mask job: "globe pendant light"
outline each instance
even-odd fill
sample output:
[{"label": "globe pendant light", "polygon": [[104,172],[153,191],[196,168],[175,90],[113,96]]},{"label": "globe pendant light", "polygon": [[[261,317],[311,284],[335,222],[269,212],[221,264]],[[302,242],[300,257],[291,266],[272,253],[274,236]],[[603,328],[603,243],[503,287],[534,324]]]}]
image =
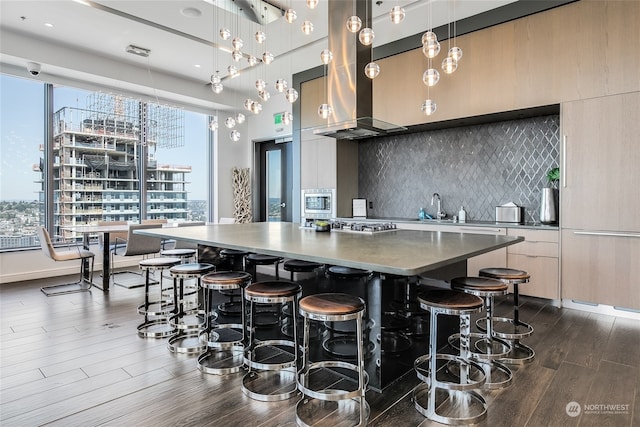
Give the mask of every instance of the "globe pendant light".
[{"label": "globe pendant light", "polygon": [[230,138],[233,142],[237,142],[240,140],[241,136],[240,132],[239,131],[234,129],[230,133]]},{"label": "globe pendant light", "polygon": [[422,49],[423,53],[426,57],[431,59],[437,56],[440,51],[441,47],[439,42],[436,40],[429,40],[423,47]]},{"label": "globe pendant light", "polygon": [[264,90],[267,85],[265,81],[262,79],[257,79],[255,83],[255,86],[258,91],[260,91]]},{"label": "globe pendant light", "polygon": [[233,50],[232,54],[232,58],[234,62],[239,62],[242,58],[243,57],[242,52],[241,52],[238,50]]},{"label": "globe pendant light", "polygon": [[232,41],[232,46],[234,50],[240,50],[243,46],[243,40],[239,37],[234,37]]},{"label": "globe pendant light", "polygon": [[210,80],[212,84],[219,83],[221,82],[221,78],[218,71],[216,71],[216,73],[211,75]]},{"label": "globe pendant light", "polygon": [[251,108],[252,104],[254,101],[250,99],[245,99],[244,104],[243,103],[245,110],[250,111],[251,111]]},{"label": "globe pendant light", "polygon": [[325,103],[324,103],[319,106],[318,111],[318,115],[323,119],[327,119],[332,115],[333,111],[332,107],[329,105]]},{"label": "globe pendant light", "polygon": [[287,9],[287,10],[284,15],[284,17],[287,23],[293,23],[297,18],[297,13],[292,9]]},{"label": "globe pendant light", "polygon": [[447,56],[442,62],[442,67],[443,71],[447,74],[451,74],[456,71],[457,67],[457,61],[452,58],[453,57]]},{"label": "globe pendant light", "polygon": [[360,31],[359,35],[359,39],[362,44],[366,46],[368,46],[372,44],[375,36],[374,32],[371,28],[365,27]]},{"label": "globe pendant light", "polygon": [[451,47],[448,52],[448,56],[455,60],[457,62],[461,60],[463,53],[462,49],[458,47]]},{"label": "globe pendant light", "polygon": [[275,85],[275,87],[278,92],[282,93],[287,89],[288,83],[283,79],[277,79]]},{"label": "globe pendant light", "polygon": [[435,102],[430,99],[426,99],[423,103],[421,107],[421,110],[425,115],[429,116],[435,113],[437,106]]},{"label": "globe pendant light", "polygon": [[223,91],[223,87],[222,83],[218,82],[219,83],[214,83],[211,85],[211,89],[215,94],[219,94]]},{"label": "globe pendant light", "polygon": [[258,102],[253,101],[255,102],[252,103],[251,110],[254,114],[259,114],[262,110],[262,105]]},{"label": "globe pendant light", "polygon": [[232,117],[228,117],[225,121],[225,126],[228,128],[233,128],[236,124],[236,122],[234,118]]},{"label": "globe pendant light", "polygon": [[311,9],[315,9],[317,6],[319,2],[319,0],[307,0],[306,3],[308,8]]},{"label": "globe pendant light", "polygon": [[222,27],[219,32],[220,38],[224,39],[222,40],[227,40],[231,37],[231,33],[229,29],[225,27]]},{"label": "globe pendant light", "polygon": [[274,60],[274,56],[271,52],[267,51],[268,52],[263,53],[263,62],[268,65],[269,64],[271,64]]},{"label": "globe pendant light", "polygon": [[260,30],[255,33],[255,39],[258,43],[262,44],[265,40],[266,42],[266,34],[262,31]]},{"label": "globe pendant light", "polygon": [[438,82],[440,77],[439,73],[436,69],[430,68],[423,73],[423,82],[426,86],[431,87],[435,86]]},{"label": "globe pendant light", "polygon": [[432,31],[428,31],[423,34],[421,39],[423,46],[427,44],[430,41],[437,41],[437,35]]},{"label": "globe pendant light", "polygon": [[332,61],[333,57],[333,55],[331,51],[327,48],[323,49],[320,55],[321,60],[323,64],[327,65],[328,64]]},{"label": "globe pendant light", "polygon": [[348,30],[349,31],[353,33],[357,33],[362,27],[362,23],[361,19],[357,16],[354,15],[347,19],[346,25]]},{"label": "globe pendant light", "polygon": [[268,101],[270,98],[270,93],[266,90],[261,90],[260,92],[259,90],[258,96],[264,101]]},{"label": "globe pendant light", "polygon": [[209,129],[212,131],[216,131],[218,128],[218,124],[217,119],[214,119],[209,122]]},{"label": "globe pendant light", "polygon": [[235,119],[238,124],[240,124],[244,123],[246,118],[244,114],[242,113],[237,113]]},{"label": "globe pendant light", "polygon": [[298,93],[296,89],[294,88],[288,88],[285,93],[285,97],[288,102],[293,103],[298,99]]},{"label": "globe pendant light", "polygon": [[253,67],[254,66],[258,63],[258,59],[253,55],[250,55],[247,59],[249,66]]},{"label": "globe pendant light", "polygon": [[227,70],[229,74],[232,78],[237,76],[239,75],[238,70],[235,66],[231,65],[230,64],[227,68]]},{"label": "globe pendant light", "polygon": [[405,9],[400,6],[395,6],[391,9],[390,14],[391,22],[395,24],[399,24],[400,23],[404,20],[405,16]]},{"label": "globe pendant light", "polygon": [[366,76],[370,79],[373,79],[379,75],[380,71],[380,69],[379,65],[374,62],[371,62],[366,65],[364,72]]},{"label": "globe pendant light", "polygon": [[314,27],[312,22],[307,20],[308,21],[304,21],[304,22],[301,28],[302,28],[302,32],[306,35],[310,35],[313,31]]},{"label": "globe pendant light", "polygon": [[285,112],[283,115],[282,119],[284,124],[287,125],[291,124],[291,123],[293,119],[292,113],[288,112]]}]

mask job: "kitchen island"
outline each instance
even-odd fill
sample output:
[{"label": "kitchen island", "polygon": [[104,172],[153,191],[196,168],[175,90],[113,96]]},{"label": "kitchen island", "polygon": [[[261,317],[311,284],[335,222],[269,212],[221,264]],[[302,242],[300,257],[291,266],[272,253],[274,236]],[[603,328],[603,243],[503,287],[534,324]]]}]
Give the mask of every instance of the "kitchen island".
[{"label": "kitchen island", "polygon": [[[135,233],[196,243],[200,245],[233,249],[374,271],[374,276],[364,285],[352,284],[336,290],[362,296],[366,301],[369,327],[366,366],[369,377],[369,387],[379,391],[413,367],[413,359],[428,351],[427,321],[415,307],[415,301],[403,300],[411,286],[416,284],[416,276],[445,280],[466,275],[466,259],[521,242],[524,238],[515,236],[454,233],[435,231],[395,230],[372,233],[317,232],[294,223],[250,223],[246,224],[218,224],[202,226],[140,230]],[[457,319],[452,318],[449,322],[442,322],[443,337],[457,329]],[[303,284],[303,294],[314,293],[316,288]],[[316,351],[322,352],[322,347],[318,343]]]}]

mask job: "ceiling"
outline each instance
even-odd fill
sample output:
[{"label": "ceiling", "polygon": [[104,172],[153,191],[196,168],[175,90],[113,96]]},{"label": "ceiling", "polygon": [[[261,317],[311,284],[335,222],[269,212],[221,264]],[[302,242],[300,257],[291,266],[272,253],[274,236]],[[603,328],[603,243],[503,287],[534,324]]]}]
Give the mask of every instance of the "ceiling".
[{"label": "ceiling", "polygon": [[[264,9],[262,0],[203,0],[65,0],[0,0],[0,42],[2,71],[10,74],[28,76],[26,65],[29,61],[41,64],[40,80],[92,88],[95,83],[107,89],[122,91],[204,109],[239,109],[246,94],[255,94],[254,83],[257,78],[262,78],[272,85],[278,77],[290,81],[292,74],[321,65],[319,53],[327,44],[327,1],[321,0],[316,10],[308,9],[304,0],[290,0],[268,1],[273,5],[296,10],[298,19],[290,25],[281,16],[269,23],[259,24],[247,18],[245,8]],[[375,36],[374,47],[426,31],[430,27],[436,27],[506,5],[516,0],[416,0],[370,0]],[[220,27],[226,27],[245,41],[242,53],[260,58],[265,50],[272,52],[276,59],[272,64],[250,67],[245,59],[235,63],[230,59],[231,40],[223,41],[218,34]],[[223,81],[225,89],[220,95],[210,91],[210,76],[217,69],[226,77],[227,65],[236,65],[241,71],[240,77]],[[389,10],[398,4],[406,9],[406,19],[400,24],[390,23]],[[129,44],[151,50],[148,57],[138,56],[125,51]],[[309,19],[315,27],[312,35],[303,35],[300,25]],[[253,36],[260,29],[267,34],[266,45],[257,44]]]}]

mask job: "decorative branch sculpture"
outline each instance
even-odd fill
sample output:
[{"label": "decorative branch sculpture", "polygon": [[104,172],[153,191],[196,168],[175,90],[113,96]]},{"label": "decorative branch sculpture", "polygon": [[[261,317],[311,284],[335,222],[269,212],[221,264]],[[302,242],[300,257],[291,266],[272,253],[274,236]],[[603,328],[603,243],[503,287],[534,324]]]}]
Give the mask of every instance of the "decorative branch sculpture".
[{"label": "decorative branch sculpture", "polygon": [[236,223],[248,223],[252,222],[251,191],[250,168],[240,168],[234,167],[232,170],[232,179],[234,202],[234,218]]}]

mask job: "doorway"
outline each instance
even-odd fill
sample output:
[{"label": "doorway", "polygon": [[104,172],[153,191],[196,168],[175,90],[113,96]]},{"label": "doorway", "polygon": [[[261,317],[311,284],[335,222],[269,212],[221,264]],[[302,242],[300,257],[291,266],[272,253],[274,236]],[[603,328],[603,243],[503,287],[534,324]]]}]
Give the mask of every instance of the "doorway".
[{"label": "doorway", "polygon": [[289,140],[274,140],[256,143],[256,168],[259,174],[259,186],[258,216],[260,222],[292,222],[292,158],[291,151],[293,141]]}]

